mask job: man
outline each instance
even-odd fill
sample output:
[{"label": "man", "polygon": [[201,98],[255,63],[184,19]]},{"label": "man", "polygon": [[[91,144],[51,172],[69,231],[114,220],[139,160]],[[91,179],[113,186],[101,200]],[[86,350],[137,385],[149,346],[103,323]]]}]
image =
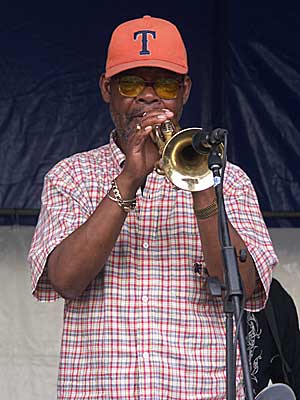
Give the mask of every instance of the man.
[{"label": "man", "polygon": [[246,315],[247,337],[247,346],[251,371],[251,377],[255,395],[262,391],[262,389],[268,386],[269,380],[273,383],[287,383],[293,390],[297,399],[300,399],[300,340],[299,321],[295,304],[292,298],[279,282],[273,277],[266,307],[258,313],[248,312]]},{"label": "man", "polygon": [[[33,293],[39,300],[53,300],[61,296],[66,298],[58,390],[58,399],[222,399],[226,397],[225,328],[222,299],[213,299],[207,288],[207,277],[213,276],[223,280],[223,267],[218,239],[217,205],[213,186],[197,192],[178,190],[163,176],[156,173],[154,169],[160,157],[152,138],[152,127],[171,119],[177,126],[191,89],[186,50],[178,29],[166,20],[146,16],[120,24],[114,31],[109,45],[105,72],[100,79],[100,87],[104,101],[108,103],[115,127],[108,145],[69,158],[60,162],[46,175],[40,215],[29,256],[32,271]],[[232,243],[238,251],[247,247],[248,257],[239,267],[250,310],[257,311],[264,306],[269,288],[272,271],[277,259],[259,209],[256,196],[249,179],[237,166],[227,163],[224,182],[224,193],[229,220]],[[237,371],[237,399],[244,398],[241,364],[239,360]],[[199,273],[195,274],[195,264]]]}]

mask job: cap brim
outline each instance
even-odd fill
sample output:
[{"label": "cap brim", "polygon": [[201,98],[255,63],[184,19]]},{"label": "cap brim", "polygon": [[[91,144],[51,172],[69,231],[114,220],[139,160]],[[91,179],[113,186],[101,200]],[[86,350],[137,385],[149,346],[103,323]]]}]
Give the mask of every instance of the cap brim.
[{"label": "cap brim", "polygon": [[154,67],[166,69],[179,74],[185,74],[189,71],[188,70],[187,66],[180,65],[160,60],[150,60],[146,63],[144,59],[140,61],[136,61],[120,64],[116,66],[107,69],[105,73],[106,78],[112,77],[112,76],[124,71],[135,68],[140,67]]}]

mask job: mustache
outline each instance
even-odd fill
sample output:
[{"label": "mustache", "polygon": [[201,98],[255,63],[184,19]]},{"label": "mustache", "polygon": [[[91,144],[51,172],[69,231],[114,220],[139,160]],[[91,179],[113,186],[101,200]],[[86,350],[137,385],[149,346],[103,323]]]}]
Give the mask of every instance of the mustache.
[{"label": "mustache", "polygon": [[142,118],[145,112],[144,110],[139,110],[137,111],[128,112],[128,113],[114,111],[113,114],[114,117],[120,118],[124,120],[125,119],[127,123],[129,123],[136,118]]},{"label": "mustache", "polygon": [[145,112],[144,110],[140,110],[138,111],[134,111],[127,114],[126,115],[126,119],[129,121],[136,118],[140,118],[143,117],[143,116]]},{"label": "mustache", "polygon": [[125,118],[128,124],[129,123],[133,121],[133,120],[137,118],[141,118],[147,113],[151,111],[158,110],[162,110],[163,107],[159,106],[150,106],[152,107],[147,106],[143,106],[142,108],[136,109],[132,111],[127,112],[119,112],[115,110],[114,111],[113,113],[115,117],[117,117],[123,119]]},{"label": "mustache", "polygon": [[162,107],[144,107],[141,109],[130,112],[126,115],[127,120],[129,121],[135,118],[140,118],[144,116],[144,114],[150,111],[157,110],[161,110]]}]

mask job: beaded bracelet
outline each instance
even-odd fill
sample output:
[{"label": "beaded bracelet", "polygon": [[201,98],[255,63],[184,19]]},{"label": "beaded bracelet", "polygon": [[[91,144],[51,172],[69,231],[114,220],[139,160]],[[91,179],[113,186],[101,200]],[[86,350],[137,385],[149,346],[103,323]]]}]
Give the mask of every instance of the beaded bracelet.
[{"label": "beaded bracelet", "polygon": [[122,197],[118,187],[115,178],[112,182],[111,190],[113,191],[114,197],[112,197],[108,192],[108,198],[113,201],[117,203],[122,209],[124,211],[127,213],[135,209],[136,205],[136,198],[124,200]]},{"label": "beaded bracelet", "polygon": [[215,215],[218,211],[218,207],[216,199],[214,199],[214,200],[210,205],[205,208],[201,209],[195,209],[194,207],[195,216],[196,214],[197,219],[205,219],[210,217],[211,216]]}]

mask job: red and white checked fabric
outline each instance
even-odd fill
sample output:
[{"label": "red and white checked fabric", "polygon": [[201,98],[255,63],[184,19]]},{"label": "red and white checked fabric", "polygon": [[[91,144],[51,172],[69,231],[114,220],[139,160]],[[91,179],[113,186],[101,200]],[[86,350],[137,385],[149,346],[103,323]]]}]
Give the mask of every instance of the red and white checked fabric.
[{"label": "red and white checked fabric", "polygon": [[[153,400],[226,399],[225,335],[226,331],[222,300],[212,299],[206,289],[207,275],[201,247],[201,242],[193,210],[191,193],[174,189],[166,179],[154,172],[149,176],[143,193],[138,192],[136,210],[128,215],[114,248],[103,270],[79,298],[65,302],[64,320],[58,386],[58,399]],[[124,156],[111,138],[109,144],[91,151],[75,155],[57,164],[46,176],[42,198],[42,207],[29,255],[31,268],[33,293],[40,301],[50,301],[59,298],[47,279],[46,262],[48,254],[65,238],[88,219],[110,188],[112,179],[120,173]],[[273,268],[277,261],[269,236],[260,212],[255,193],[249,179],[240,168],[228,163],[225,176],[224,191],[225,203],[229,219],[244,240],[254,260],[264,288],[263,292],[256,292],[247,304],[247,309],[256,311],[263,307],[269,288]],[[237,399],[244,399],[241,364],[238,360],[237,377]],[[195,262],[201,265],[199,274],[194,272]]]}]

